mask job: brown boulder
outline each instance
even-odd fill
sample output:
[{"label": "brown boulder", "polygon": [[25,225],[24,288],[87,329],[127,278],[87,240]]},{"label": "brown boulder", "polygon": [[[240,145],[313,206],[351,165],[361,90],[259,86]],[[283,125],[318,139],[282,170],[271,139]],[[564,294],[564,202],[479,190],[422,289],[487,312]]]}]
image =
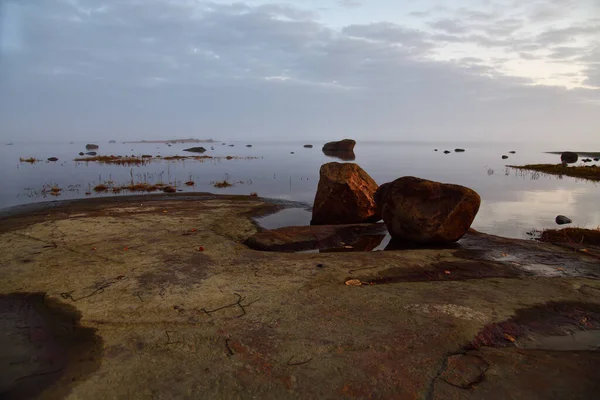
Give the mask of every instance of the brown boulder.
[{"label": "brown boulder", "polygon": [[392,237],[417,243],[425,243],[429,244],[454,242],[458,240],[466,233],[478,212],[481,200],[476,192],[468,188],[461,186],[430,181],[414,177],[402,177],[392,182],[382,185],[376,193],[377,210],[381,215]]},{"label": "brown boulder", "polygon": [[332,151],[339,151],[352,152],[357,142],[351,139],[344,139],[340,141],[330,142],[329,142],[324,145],[322,150],[331,152]]},{"label": "brown boulder", "polygon": [[378,221],[381,217],[377,214],[374,195],[378,187],[377,183],[363,170],[356,164],[331,162],[321,166],[320,177],[314,204],[311,224],[315,225],[338,224],[352,224]]}]

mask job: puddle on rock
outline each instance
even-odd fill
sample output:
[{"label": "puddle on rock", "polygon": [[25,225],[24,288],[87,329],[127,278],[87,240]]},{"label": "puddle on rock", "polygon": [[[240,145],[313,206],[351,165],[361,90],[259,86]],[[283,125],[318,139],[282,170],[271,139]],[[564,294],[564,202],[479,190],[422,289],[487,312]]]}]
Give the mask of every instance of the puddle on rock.
[{"label": "puddle on rock", "polygon": [[596,351],[600,350],[600,330],[590,330],[588,331],[576,331],[569,335],[557,335],[553,336],[533,335],[529,335],[520,340],[516,343],[517,347],[523,349],[566,351]]},{"label": "puddle on rock", "polygon": [[102,341],[95,333],[95,329],[82,327],[78,324],[82,315],[73,307],[48,298],[43,293],[15,293],[0,295],[0,398],[7,399],[33,398],[62,378],[68,383],[56,388],[51,397],[61,398],[67,395],[70,385],[97,369],[101,360]]},{"label": "puddle on rock", "polygon": [[312,218],[312,212],[304,208],[286,208],[282,210],[272,214],[257,218],[254,219],[260,226],[266,229],[275,229],[290,226],[304,226],[309,225]]}]

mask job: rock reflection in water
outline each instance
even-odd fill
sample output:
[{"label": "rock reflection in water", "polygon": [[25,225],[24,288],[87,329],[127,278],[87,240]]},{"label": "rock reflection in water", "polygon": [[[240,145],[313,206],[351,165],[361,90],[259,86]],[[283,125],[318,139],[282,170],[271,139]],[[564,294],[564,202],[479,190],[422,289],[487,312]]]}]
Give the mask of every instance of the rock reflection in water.
[{"label": "rock reflection in water", "polygon": [[340,151],[324,150],[323,148],[323,152],[326,156],[339,159],[345,161],[351,161],[355,160],[356,157],[354,152],[352,151]]}]

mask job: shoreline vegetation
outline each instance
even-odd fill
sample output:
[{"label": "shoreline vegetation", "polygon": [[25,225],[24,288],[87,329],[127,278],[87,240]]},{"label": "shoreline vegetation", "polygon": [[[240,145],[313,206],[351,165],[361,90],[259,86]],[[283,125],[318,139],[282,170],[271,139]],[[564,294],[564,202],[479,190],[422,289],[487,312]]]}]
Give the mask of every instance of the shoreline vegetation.
[{"label": "shoreline vegetation", "polygon": [[150,140],[128,141],[123,141],[124,144],[147,143],[168,143],[172,144],[179,143],[216,143],[219,142],[211,138],[209,139],[201,139],[190,138],[186,139],[180,139],[158,140]]},{"label": "shoreline vegetation", "polygon": [[556,229],[547,229],[542,231],[541,235],[537,240],[542,242],[555,243],[569,243],[587,245],[600,245],[600,227],[593,229],[589,229],[569,227],[570,228]]},{"label": "shoreline vegetation", "polygon": [[150,155],[134,156],[119,156],[112,155],[108,156],[101,156],[81,157],[73,159],[76,162],[96,162],[102,164],[107,164],[128,166],[135,165],[135,166],[144,165],[152,161],[159,161],[161,160],[170,161],[191,160],[203,162],[207,160],[243,160],[256,159],[259,157],[223,156],[181,156],[177,155],[173,156],[154,156]]},{"label": "shoreline vegetation", "polygon": [[507,167],[520,170],[526,170],[539,172],[544,174],[560,176],[566,176],[584,179],[594,181],[600,181],[600,168],[595,165],[587,166],[566,166],[562,164],[530,164],[528,165],[519,166],[513,165],[508,165]]}]

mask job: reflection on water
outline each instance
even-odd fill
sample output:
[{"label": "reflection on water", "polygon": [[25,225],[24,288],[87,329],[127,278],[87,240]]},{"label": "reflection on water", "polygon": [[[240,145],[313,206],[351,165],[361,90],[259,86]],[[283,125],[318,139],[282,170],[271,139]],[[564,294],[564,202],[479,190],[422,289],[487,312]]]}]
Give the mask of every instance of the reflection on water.
[{"label": "reflection on water", "polygon": [[[92,188],[108,181],[120,186],[141,182],[171,184],[179,191],[242,194],[256,193],[262,197],[283,199],[312,204],[318,183],[320,165],[333,160],[318,150],[304,148],[304,143],[255,143],[249,149],[244,141],[233,146],[217,146],[203,154],[220,158],[199,162],[192,160],[150,162],[146,165],[123,166],[73,162],[86,143],[0,146],[0,208],[39,201],[106,196],[114,193],[96,193]],[[526,238],[529,230],[555,227],[554,218],[560,214],[571,217],[574,226],[594,228],[600,225],[600,210],[597,204],[600,194],[600,184],[567,177],[552,176],[507,168],[506,164],[560,163],[560,156],[542,153],[546,148],[457,143],[445,145],[441,143],[371,143],[359,142],[351,158],[380,184],[405,176],[413,176],[471,187],[481,195],[482,205],[472,227],[483,232],[504,236]],[[139,143],[127,144],[99,142],[98,155],[171,156],[182,155],[186,144]],[[266,228],[279,227],[277,219],[285,225],[309,225],[311,212],[286,210],[283,215],[261,222]],[[43,160],[57,156],[58,162],[20,163],[19,157]],[[433,148],[466,148],[464,153],[443,154]],[[235,183],[232,187],[216,188],[210,183],[225,180]],[[505,161],[500,157],[515,147],[518,152]],[[385,237],[376,249],[387,246]],[[259,157],[255,159],[238,159],[234,157]],[[54,185],[62,190],[52,192]]]},{"label": "reflection on water", "polygon": [[323,149],[322,151],[326,156],[344,161],[354,161],[356,158],[355,153],[352,151],[335,151],[327,150]]}]

